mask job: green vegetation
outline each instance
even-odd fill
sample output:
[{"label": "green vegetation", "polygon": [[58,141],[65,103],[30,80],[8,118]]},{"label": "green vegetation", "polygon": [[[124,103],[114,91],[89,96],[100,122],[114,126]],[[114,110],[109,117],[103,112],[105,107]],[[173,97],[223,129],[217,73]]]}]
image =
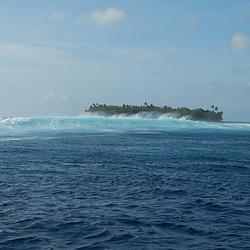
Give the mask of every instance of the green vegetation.
[{"label": "green vegetation", "polygon": [[122,106],[114,105],[110,105],[94,103],[85,112],[97,113],[103,115],[119,115],[123,114],[128,116],[144,112],[151,113],[156,113],[160,115],[165,114],[174,114],[177,118],[186,117],[191,120],[206,121],[223,121],[223,111],[218,111],[217,107],[212,105],[210,108],[206,110],[201,108],[191,109],[184,107],[178,108],[174,108],[166,106],[155,106],[152,104],[148,105],[145,101],[144,105],[139,106],[135,105],[129,105],[123,104]]}]

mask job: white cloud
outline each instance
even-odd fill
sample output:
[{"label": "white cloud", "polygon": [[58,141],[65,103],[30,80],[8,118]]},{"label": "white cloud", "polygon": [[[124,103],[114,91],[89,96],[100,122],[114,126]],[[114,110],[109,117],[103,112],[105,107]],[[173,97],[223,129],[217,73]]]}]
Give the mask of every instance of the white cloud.
[{"label": "white cloud", "polygon": [[100,26],[108,25],[112,25],[117,23],[121,21],[125,16],[125,12],[119,9],[115,8],[107,8],[109,9],[101,10],[97,10],[92,12],[87,15],[83,16],[83,18],[81,18],[81,21],[85,21],[88,20]]},{"label": "white cloud", "polygon": [[5,59],[11,60],[28,61],[43,63],[54,64],[59,64],[63,63],[71,61],[70,60],[70,55],[64,50],[52,47],[44,46],[32,46],[15,43],[0,43],[0,56],[2,60]]},{"label": "white cloud", "polygon": [[51,13],[49,16],[49,19],[52,21],[60,21],[64,19],[65,18],[65,14],[61,12],[53,12],[55,13]]},{"label": "white cloud", "polygon": [[242,52],[248,50],[250,47],[250,39],[246,36],[242,34],[236,34],[232,37],[231,42],[231,47],[232,51],[238,53],[238,52]]},{"label": "white cloud", "polygon": [[123,48],[115,49],[111,50],[112,54],[116,56],[122,56],[131,57],[137,59],[152,59],[152,58],[170,55],[175,55],[180,53],[180,50],[177,48],[173,47],[153,48],[133,47],[129,47],[127,48]]}]

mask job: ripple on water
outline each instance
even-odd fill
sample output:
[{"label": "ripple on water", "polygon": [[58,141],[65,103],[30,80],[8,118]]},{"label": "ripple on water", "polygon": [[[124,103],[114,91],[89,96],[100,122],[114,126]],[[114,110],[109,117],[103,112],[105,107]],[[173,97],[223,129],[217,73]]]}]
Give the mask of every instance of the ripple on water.
[{"label": "ripple on water", "polygon": [[[248,249],[250,244],[250,204],[249,200],[250,184],[250,134],[245,131],[223,132],[211,130],[202,131],[160,131],[156,129],[151,133],[143,133],[140,129],[143,124],[132,121],[130,129],[122,133],[87,131],[83,129],[59,132],[40,131],[33,140],[18,140],[0,141],[0,249],[143,249],[200,249]],[[20,126],[32,122],[40,122],[41,127],[46,125],[39,120],[16,121]],[[59,120],[52,126],[59,126],[66,120]],[[134,133],[132,126],[137,126],[137,130],[142,133]]]}]

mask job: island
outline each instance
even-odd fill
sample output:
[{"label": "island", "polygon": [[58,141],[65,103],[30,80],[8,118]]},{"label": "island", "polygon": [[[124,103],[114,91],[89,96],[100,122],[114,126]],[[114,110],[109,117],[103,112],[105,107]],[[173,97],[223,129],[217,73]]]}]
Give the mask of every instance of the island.
[{"label": "island", "polygon": [[147,113],[155,114],[155,117],[160,116],[166,114],[178,119],[180,118],[184,118],[197,121],[219,122],[223,120],[223,112],[218,110],[218,107],[213,105],[208,109],[197,108],[193,109],[188,108],[184,107],[173,108],[168,106],[156,106],[152,104],[148,105],[145,101],[144,105],[130,105],[124,104],[120,106],[118,105],[110,105],[94,103],[85,111],[90,113],[94,113],[99,115],[108,116],[119,115],[130,116],[138,114],[149,114]]}]

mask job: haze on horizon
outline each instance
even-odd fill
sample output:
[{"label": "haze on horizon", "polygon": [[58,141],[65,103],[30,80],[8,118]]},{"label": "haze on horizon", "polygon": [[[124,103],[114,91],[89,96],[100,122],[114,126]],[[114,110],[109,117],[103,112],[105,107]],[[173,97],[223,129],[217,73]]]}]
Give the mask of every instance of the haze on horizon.
[{"label": "haze on horizon", "polygon": [[123,1],[105,0],[53,0],[36,1],[32,0],[0,0],[0,28],[1,32],[0,45],[0,116],[66,115],[78,115],[93,102],[112,104],[142,104],[146,102],[158,105],[197,107],[208,108],[214,104],[224,111],[224,120],[250,120],[250,0],[189,0],[155,0],[129,0]]}]

